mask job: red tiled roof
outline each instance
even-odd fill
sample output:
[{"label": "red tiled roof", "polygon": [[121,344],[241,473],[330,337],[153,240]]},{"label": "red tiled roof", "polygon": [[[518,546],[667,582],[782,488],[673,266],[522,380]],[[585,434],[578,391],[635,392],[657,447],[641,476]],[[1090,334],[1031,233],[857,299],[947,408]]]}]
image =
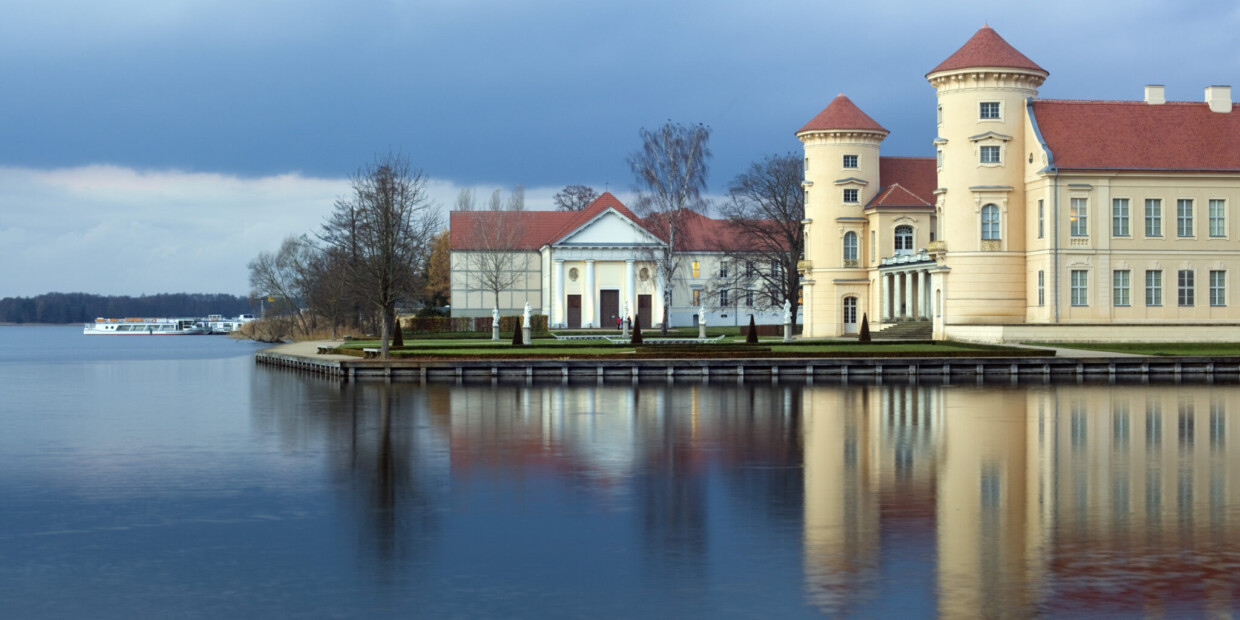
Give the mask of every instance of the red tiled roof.
[{"label": "red tiled roof", "polygon": [[885,133],[889,132],[861,110],[845,95],[840,94],[825,108],[816,116],[798,130],[797,134],[809,131],[842,130],[846,129],[876,131]]},{"label": "red tiled roof", "polygon": [[520,237],[514,241],[513,249],[522,250],[536,250],[553,238],[556,232],[562,228],[566,219],[573,217],[577,213],[552,211],[525,211],[521,212],[501,211],[451,211],[449,220],[451,249],[458,250],[485,249],[484,232],[506,226],[519,226]]},{"label": "red tiled roof", "polygon": [[929,207],[933,205],[897,183],[886,187],[868,204],[866,208],[889,207]]},{"label": "red tiled roof", "polygon": [[927,74],[966,68],[983,67],[1016,68],[1048,73],[1009,44],[996,32],[988,26],[983,26],[959,49]]},{"label": "red tiled roof", "polygon": [[937,188],[937,177],[936,160],[932,158],[892,157],[880,157],[879,177],[883,187],[867,207],[928,207],[934,205],[934,193]]},{"label": "red tiled roof", "polygon": [[614,209],[623,215],[640,224],[639,218],[614,196],[609,192],[604,192],[582,211],[572,213],[573,217],[567,220],[563,227],[559,230],[548,243],[564,236],[588,222],[609,208]]},{"label": "red tiled roof", "polygon": [[1034,100],[1033,111],[1037,125],[1053,156],[1053,164],[1060,169],[1200,171],[1240,171],[1240,108],[1235,103],[1229,113],[1213,113],[1206,103],[1170,102],[1160,105],[1152,105],[1138,101],[1111,102],[1093,101]]}]

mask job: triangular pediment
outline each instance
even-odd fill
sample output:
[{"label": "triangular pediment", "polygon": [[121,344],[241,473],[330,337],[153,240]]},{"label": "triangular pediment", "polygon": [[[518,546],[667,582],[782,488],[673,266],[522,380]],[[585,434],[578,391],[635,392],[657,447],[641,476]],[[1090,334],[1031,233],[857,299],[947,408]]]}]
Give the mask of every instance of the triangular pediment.
[{"label": "triangular pediment", "polygon": [[650,246],[663,244],[660,240],[628,217],[613,209],[608,209],[564,235],[551,244],[556,247],[569,246]]}]

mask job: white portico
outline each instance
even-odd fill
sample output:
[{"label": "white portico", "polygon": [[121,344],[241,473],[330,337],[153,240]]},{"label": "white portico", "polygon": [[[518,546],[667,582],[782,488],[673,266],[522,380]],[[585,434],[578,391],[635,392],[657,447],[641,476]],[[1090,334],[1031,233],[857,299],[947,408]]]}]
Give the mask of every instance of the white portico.
[{"label": "white portico", "polygon": [[540,250],[553,276],[545,302],[552,326],[558,328],[615,327],[617,318],[631,317],[642,322],[643,327],[656,326],[663,315],[658,275],[651,258],[662,242],[639,224],[619,202],[614,205],[601,204],[569,226],[566,231]]}]

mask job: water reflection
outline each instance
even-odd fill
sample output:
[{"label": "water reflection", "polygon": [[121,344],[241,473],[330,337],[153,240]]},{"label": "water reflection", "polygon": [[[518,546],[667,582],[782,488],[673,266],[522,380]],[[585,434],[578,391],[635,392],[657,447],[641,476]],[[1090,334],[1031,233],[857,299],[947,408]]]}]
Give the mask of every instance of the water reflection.
[{"label": "water reflection", "polygon": [[[325,449],[329,475],[348,509],[341,524],[356,531],[366,565],[395,584],[409,585],[412,569],[440,584],[470,578],[471,586],[438,593],[449,600],[489,581],[503,582],[514,606],[551,584],[607,589],[626,601],[626,615],[707,614],[725,604],[727,609],[788,615],[925,613],[932,608],[942,617],[1064,615],[1098,612],[1167,616],[1236,610],[1240,588],[1240,458],[1227,433],[1240,423],[1240,388],[1223,386],[1052,386],[1005,388],[905,385],[837,386],[704,384],[427,386],[375,383],[343,384],[307,377],[264,375],[253,383],[257,429],[276,433],[286,450]],[[482,613],[506,613],[514,610],[497,602]],[[588,594],[575,610],[593,611]]]}]

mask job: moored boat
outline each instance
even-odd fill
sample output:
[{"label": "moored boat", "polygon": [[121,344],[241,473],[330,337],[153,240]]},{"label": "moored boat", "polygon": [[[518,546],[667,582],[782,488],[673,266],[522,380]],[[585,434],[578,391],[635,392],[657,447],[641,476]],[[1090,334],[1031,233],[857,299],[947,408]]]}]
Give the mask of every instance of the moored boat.
[{"label": "moored boat", "polygon": [[254,315],[243,314],[233,318],[226,318],[218,314],[213,314],[198,322],[208,334],[228,334],[240,330],[241,326],[250,321],[255,320]]},{"label": "moored boat", "polygon": [[206,333],[204,327],[198,323],[198,319],[186,318],[177,319],[157,318],[127,318],[119,319],[97,318],[94,323],[87,323],[84,327],[84,334],[89,335],[200,335]]}]

